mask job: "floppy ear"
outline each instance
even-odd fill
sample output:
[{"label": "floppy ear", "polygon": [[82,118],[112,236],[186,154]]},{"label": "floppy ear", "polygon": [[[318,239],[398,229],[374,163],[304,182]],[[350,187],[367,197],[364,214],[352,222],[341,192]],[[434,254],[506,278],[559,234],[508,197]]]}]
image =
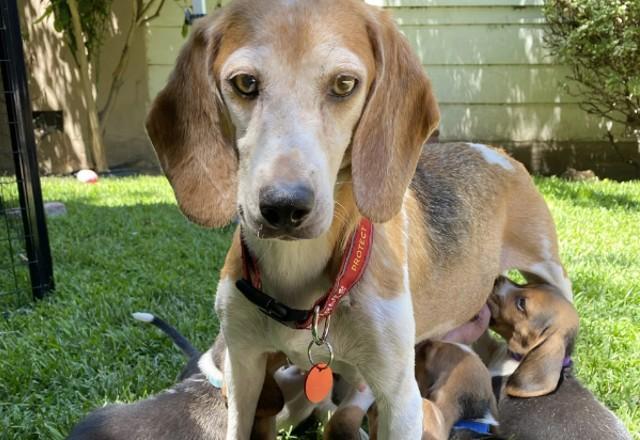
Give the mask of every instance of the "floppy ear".
[{"label": "floppy ear", "polygon": [[191,220],[204,226],[217,227],[229,223],[236,211],[236,188],[237,158],[233,143],[233,128],[228,119],[222,98],[212,76],[213,64],[222,36],[223,20],[221,14],[209,19],[203,19],[199,26],[194,29],[188,41],[182,49],[168,83],[155,99],[146,121],[147,132],[156,150],[161,165],[173,188],[181,210]]},{"label": "floppy ear", "polygon": [[424,72],[419,59],[413,52],[406,38],[400,33],[387,13],[376,10],[373,14],[377,17],[368,23],[369,36],[374,53],[376,74],[369,91],[367,101],[352,140],[352,167],[353,185],[356,204],[361,214],[376,222],[384,222],[391,218],[400,210],[404,194],[414,173],[423,144],[439,123],[439,111],[429,80]]},{"label": "floppy ear", "polygon": [[573,336],[562,335],[560,332],[556,332],[539,345],[530,351],[523,359],[521,363],[512,375],[508,378],[505,390],[508,395],[515,397],[533,397],[542,396],[555,391],[559,382],[565,356],[569,353],[573,342]]}]

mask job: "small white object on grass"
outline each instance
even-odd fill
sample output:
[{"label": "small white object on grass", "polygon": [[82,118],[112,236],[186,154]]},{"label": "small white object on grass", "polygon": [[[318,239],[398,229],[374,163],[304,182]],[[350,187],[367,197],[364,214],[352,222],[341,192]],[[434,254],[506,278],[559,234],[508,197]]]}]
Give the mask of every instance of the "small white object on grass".
[{"label": "small white object on grass", "polygon": [[97,183],[98,179],[98,175],[92,170],[88,169],[82,169],[76,173],[76,179],[81,182],[84,183]]},{"label": "small white object on grass", "polygon": [[155,316],[150,313],[142,312],[136,312],[132,314],[133,318],[140,321],[149,323],[153,321],[154,317]]}]

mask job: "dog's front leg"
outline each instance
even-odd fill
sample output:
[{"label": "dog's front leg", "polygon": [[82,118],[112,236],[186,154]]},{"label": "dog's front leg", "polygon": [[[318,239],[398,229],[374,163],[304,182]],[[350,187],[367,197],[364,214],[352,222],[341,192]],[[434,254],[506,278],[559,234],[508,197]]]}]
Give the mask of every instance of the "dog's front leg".
[{"label": "dog's front leg", "polygon": [[[383,440],[399,439],[416,440],[420,439],[422,435],[422,401],[415,377],[414,364],[409,365],[404,365],[393,375],[380,379],[378,374],[368,375],[376,377],[370,377],[363,371],[364,377],[367,382],[372,384],[376,381],[376,385],[370,386],[375,396],[378,410],[378,439]],[[397,367],[395,361],[391,361]]]},{"label": "dog's front leg", "polygon": [[358,365],[359,372],[370,387],[375,397],[378,410],[378,439],[383,440],[399,439],[408,440],[419,440],[422,434],[422,401],[415,375],[415,327],[410,294],[406,293],[396,299],[388,300],[374,300],[365,305],[369,316],[384,317],[383,323],[379,318],[371,321],[376,324],[371,327],[363,327],[363,341],[369,341],[361,345],[374,348],[366,351],[360,359],[354,359],[354,364]]},{"label": "dog's front leg", "polygon": [[266,353],[261,353],[251,349],[239,350],[231,350],[229,346],[225,362],[225,379],[228,389],[228,423],[226,440],[248,440],[251,434],[256,408],[264,382],[267,357]]}]

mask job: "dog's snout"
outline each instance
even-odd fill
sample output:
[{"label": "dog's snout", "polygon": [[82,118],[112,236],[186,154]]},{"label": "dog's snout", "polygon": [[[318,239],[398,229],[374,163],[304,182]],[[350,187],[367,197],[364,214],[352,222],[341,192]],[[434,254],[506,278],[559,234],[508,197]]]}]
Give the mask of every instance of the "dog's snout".
[{"label": "dog's snout", "polygon": [[259,195],[259,206],[261,214],[267,223],[271,226],[278,229],[294,228],[301,225],[313,208],[315,200],[315,196],[313,191],[308,185],[300,183],[281,183],[279,184],[266,186],[261,189]]}]

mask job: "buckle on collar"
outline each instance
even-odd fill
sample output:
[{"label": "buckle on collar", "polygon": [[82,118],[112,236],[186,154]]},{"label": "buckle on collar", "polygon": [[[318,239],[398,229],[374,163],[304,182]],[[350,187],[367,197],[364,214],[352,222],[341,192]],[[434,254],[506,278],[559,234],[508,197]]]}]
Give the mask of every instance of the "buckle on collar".
[{"label": "buckle on collar", "polygon": [[261,312],[280,323],[289,327],[294,327],[297,322],[305,321],[309,316],[310,312],[306,310],[293,309],[279,302],[270,296],[253,286],[251,282],[243,278],[236,281],[236,286],[241,293],[251,302],[256,305]]}]

